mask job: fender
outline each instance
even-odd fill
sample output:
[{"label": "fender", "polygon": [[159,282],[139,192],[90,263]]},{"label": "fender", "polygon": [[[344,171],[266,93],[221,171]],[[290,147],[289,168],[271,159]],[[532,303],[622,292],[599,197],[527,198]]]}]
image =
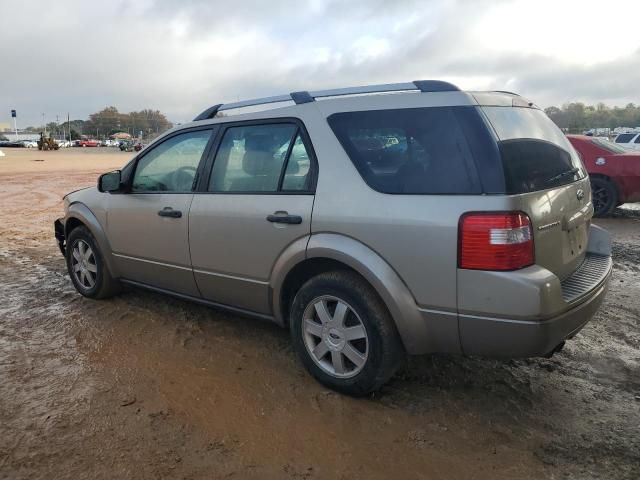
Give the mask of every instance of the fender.
[{"label": "fender", "polygon": [[306,259],[306,248],[311,236],[308,235],[298,239],[289,245],[280,255],[275,263],[270,275],[271,307],[274,317],[274,321],[281,326],[285,326],[285,321],[283,317],[281,299],[282,288],[285,280],[289,272],[298,264]]},{"label": "fender", "polygon": [[75,218],[84,224],[90,231],[96,240],[103,258],[112,276],[116,278],[120,276],[113,261],[112,251],[109,242],[102,226],[91,210],[85,204],[78,202],[70,203],[65,219],[65,237],[68,238],[67,226],[70,219]]},{"label": "fender", "polygon": [[[282,323],[282,311],[279,303],[281,288],[288,272],[301,260],[313,258],[327,258],[341,262],[355,270],[369,282],[385,303],[395,323],[406,350],[409,354],[419,354],[434,350],[428,340],[434,336],[430,334],[429,324],[422,315],[416,302],[408,288],[391,266],[374,251],[362,243],[343,235],[328,233],[320,233],[295,242],[287,249],[276,263],[273,272],[271,284],[273,294],[272,299],[276,321]],[[304,254],[303,244],[308,240]]]}]

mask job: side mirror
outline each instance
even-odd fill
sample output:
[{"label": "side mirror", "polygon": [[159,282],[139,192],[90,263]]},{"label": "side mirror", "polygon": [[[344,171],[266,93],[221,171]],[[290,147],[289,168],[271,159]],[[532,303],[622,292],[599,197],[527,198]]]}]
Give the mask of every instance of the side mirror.
[{"label": "side mirror", "polygon": [[101,192],[115,192],[120,190],[121,186],[121,170],[117,170],[112,172],[106,173],[101,175],[98,180],[98,190]]}]

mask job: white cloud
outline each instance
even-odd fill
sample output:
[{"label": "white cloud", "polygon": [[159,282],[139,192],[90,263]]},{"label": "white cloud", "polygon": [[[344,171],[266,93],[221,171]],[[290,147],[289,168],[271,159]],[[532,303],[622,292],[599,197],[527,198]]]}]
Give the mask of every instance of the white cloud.
[{"label": "white cloud", "polygon": [[[640,82],[640,39],[636,26],[640,11],[637,1],[617,2],[614,7],[569,0],[395,0],[315,0],[308,5],[292,0],[180,0],[122,0],[115,2],[57,1],[53,9],[48,1],[24,0],[5,8],[0,19],[0,121],[11,108],[18,108],[21,124],[38,124],[44,111],[50,119],[70,111],[76,119],[111,104],[124,111],[149,107],[161,109],[174,121],[186,121],[212,103],[300,90],[432,78],[446,79],[468,89],[506,89],[520,92],[543,106],[570,100],[603,101],[616,103],[639,102],[637,86]],[[50,22],[37,21],[43,10],[54,16]]]}]

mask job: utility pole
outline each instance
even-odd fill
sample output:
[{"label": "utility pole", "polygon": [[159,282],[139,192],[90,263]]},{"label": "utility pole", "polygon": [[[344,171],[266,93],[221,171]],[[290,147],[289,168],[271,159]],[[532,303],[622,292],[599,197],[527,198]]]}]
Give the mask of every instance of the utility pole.
[{"label": "utility pole", "polygon": [[67,118],[67,125],[69,136],[69,142],[71,142],[71,135],[70,120],[69,113],[68,111]]},{"label": "utility pole", "polygon": [[17,119],[16,121],[17,113],[15,109],[12,109],[11,111],[11,115],[13,119],[14,123],[15,139],[18,140]]},{"label": "utility pole", "polygon": [[42,117],[44,129],[44,134],[46,138],[47,134],[45,119],[45,113],[42,113]]}]

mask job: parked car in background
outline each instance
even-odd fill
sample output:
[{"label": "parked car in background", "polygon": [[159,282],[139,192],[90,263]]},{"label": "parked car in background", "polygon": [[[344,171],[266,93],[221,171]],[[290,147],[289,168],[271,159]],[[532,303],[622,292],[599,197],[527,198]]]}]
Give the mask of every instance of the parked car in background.
[{"label": "parked car in background", "polygon": [[607,216],[620,204],[633,202],[640,202],[640,152],[630,151],[617,144],[600,137],[593,137],[578,135],[568,135],[569,140],[573,146],[579,153],[590,176],[595,214],[597,216]]},{"label": "parked car in background", "polygon": [[25,148],[38,148],[38,142],[33,140],[23,140],[22,142]]},{"label": "parked car in background", "polygon": [[67,148],[71,146],[71,142],[67,140],[57,140],[56,142],[60,148]]},{"label": "parked car in background", "polygon": [[628,150],[633,150],[640,151],[640,133],[624,133],[617,135],[614,141],[616,144]]},{"label": "parked car in background", "polygon": [[120,141],[119,144],[119,148],[122,152],[123,151],[129,152],[134,151],[134,143],[131,141],[126,140],[124,141]]},{"label": "parked car in background", "polygon": [[98,299],[116,294],[123,283],[270,320],[289,328],[292,345],[309,372],[323,384],[347,394],[364,395],[379,388],[394,374],[405,354],[458,353],[505,357],[551,356],[590,321],[604,298],[612,269],[610,236],[591,222],[593,211],[589,179],[580,158],[560,129],[529,100],[505,92],[464,92],[444,81],[418,81],[315,92],[296,92],[279,97],[293,105],[234,115],[216,116],[249,105],[269,105],[273,98],[209,107],[193,121],[166,132],[140,151],[123,169],[100,176],[97,187],[72,192],[64,197],[64,216],[55,222],[55,234],[67,263],[68,274],[79,294]]},{"label": "parked car in background", "polygon": [[100,141],[96,140],[77,140],[75,146],[80,147],[96,147],[100,146]]},{"label": "parked car in background", "polygon": [[10,140],[6,141],[1,144],[2,147],[11,148],[25,148],[25,144],[23,140],[14,141]]}]

